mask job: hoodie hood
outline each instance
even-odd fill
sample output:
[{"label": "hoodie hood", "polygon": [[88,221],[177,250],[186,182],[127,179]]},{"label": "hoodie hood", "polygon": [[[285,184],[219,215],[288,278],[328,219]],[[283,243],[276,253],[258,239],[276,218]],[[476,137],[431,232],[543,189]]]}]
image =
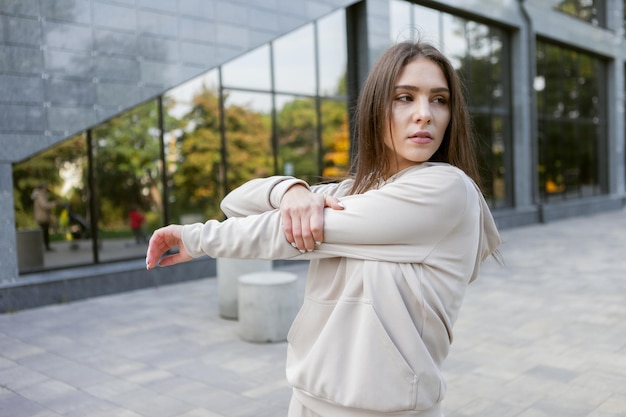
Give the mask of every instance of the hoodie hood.
[{"label": "hoodie hood", "polygon": [[477,185],[474,184],[480,196],[480,218],[481,230],[479,240],[479,245],[477,253],[477,258],[475,263],[475,267],[470,278],[471,283],[477,277],[480,265],[488,256],[494,254],[494,253],[502,242],[501,238],[489,207]]}]

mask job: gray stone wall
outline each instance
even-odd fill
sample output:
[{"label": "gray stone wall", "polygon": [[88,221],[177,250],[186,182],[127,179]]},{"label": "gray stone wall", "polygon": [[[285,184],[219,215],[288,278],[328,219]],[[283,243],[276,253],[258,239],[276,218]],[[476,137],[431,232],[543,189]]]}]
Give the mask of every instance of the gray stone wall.
[{"label": "gray stone wall", "polygon": [[69,0],[1,0],[0,5],[0,138],[0,143],[12,145],[0,147],[0,161],[14,162],[19,161],[73,134],[81,131],[262,44],[326,14],[355,2],[351,0]]},{"label": "gray stone wall", "polygon": [[14,215],[13,198],[12,169],[11,164],[0,162],[0,283],[15,281],[18,275],[18,268],[16,248],[16,239]]}]

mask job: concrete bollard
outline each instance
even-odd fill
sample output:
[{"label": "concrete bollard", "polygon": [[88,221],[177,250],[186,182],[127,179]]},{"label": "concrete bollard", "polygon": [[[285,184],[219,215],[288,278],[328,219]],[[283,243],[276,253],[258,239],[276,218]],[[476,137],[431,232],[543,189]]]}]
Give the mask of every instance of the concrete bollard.
[{"label": "concrete bollard", "polygon": [[22,229],[17,231],[16,237],[17,243],[18,267],[19,271],[26,271],[40,268],[44,266],[44,252],[43,233],[41,229]]},{"label": "concrete bollard", "polygon": [[219,302],[219,313],[221,317],[228,319],[238,319],[238,278],[242,275],[249,273],[258,272],[271,271],[272,267],[272,260],[242,259],[218,258],[216,261],[217,283],[217,287]]},{"label": "concrete bollard", "polygon": [[292,273],[276,271],[246,274],[239,277],[239,335],[245,341],[261,343],[285,341],[290,327],[297,313],[299,306],[297,284],[297,275]]}]

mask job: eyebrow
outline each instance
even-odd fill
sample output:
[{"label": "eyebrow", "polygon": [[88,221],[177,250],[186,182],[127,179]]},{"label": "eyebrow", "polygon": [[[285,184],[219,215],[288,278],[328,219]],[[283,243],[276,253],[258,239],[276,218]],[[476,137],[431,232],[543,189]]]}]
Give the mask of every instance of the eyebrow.
[{"label": "eyebrow", "polygon": [[[419,91],[420,89],[421,88],[411,85],[398,85],[393,88],[397,90],[400,89],[404,89],[414,91]],[[450,93],[450,90],[446,87],[435,87],[430,90],[431,93]]]}]

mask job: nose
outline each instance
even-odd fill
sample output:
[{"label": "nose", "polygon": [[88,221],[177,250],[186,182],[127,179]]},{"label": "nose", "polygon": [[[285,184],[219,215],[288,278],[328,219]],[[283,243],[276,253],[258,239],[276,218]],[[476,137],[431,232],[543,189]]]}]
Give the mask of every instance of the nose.
[{"label": "nose", "polygon": [[432,115],[430,103],[429,99],[425,97],[421,97],[414,101],[413,116],[412,114],[413,120],[417,123],[428,123],[432,122]]}]

